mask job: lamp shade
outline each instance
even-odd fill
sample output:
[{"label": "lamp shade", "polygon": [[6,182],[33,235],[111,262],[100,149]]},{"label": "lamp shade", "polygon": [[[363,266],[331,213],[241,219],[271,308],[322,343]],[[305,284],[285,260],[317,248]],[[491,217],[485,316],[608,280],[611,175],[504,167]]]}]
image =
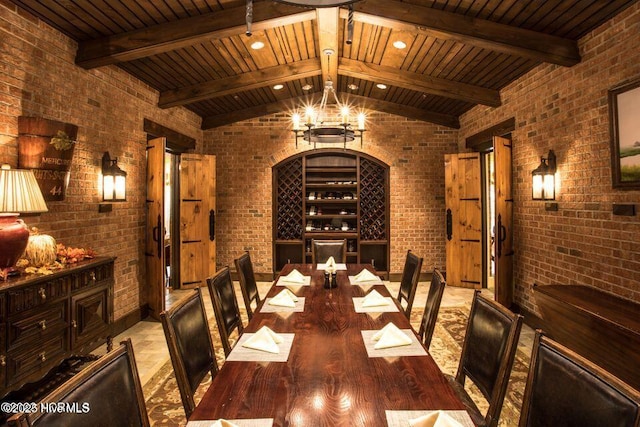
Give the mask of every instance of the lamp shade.
[{"label": "lamp shade", "polygon": [[0,172],[0,214],[5,213],[38,213],[48,211],[44,198],[36,180],[34,173],[30,170],[18,169],[12,169],[7,165],[2,165]]}]

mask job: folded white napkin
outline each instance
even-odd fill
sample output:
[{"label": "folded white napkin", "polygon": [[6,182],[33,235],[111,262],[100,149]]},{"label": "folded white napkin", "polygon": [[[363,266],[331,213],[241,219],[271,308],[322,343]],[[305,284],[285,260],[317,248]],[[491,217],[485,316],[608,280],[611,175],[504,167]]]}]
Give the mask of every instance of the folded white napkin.
[{"label": "folded white napkin", "polygon": [[445,412],[441,411],[436,411],[427,415],[421,416],[421,417],[409,420],[409,426],[414,427],[462,427],[462,425]]},{"label": "folded white napkin", "polygon": [[337,267],[336,264],[335,260],[331,255],[326,262],[325,265],[325,270],[331,273],[335,272]]},{"label": "folded white napkin", "polygon": [[264,351],[277,354],[279,353],[279,349],[278,344],[283,342],[283,338],[266,326],[264,326],[260,329],[242,344],[242,346],[247,348]]},{"label": "folded white napkin", "polygon": [[299,299],[291,291],[287,289],[283,289],[282,291],[275,296],[269,300],[269,304],[271,305],[287,307],[291,307],[291,308],[295,307],[295,302]]},{"label": "folded white napkin", "polygon": [[389,301],[386,299],[374,289],[367,296],[363,298],[362,303],[362,307],[367,307],[384,306],[389,305]]},{"label": "folded white napkin", "polygon": [[303,274],[301,273],[296,269],[294,269],[287,275],[282,277],[282,280],[286,282],[303,284],[305,280]]},{"label": "folded white napkin", "polygon": [[368,270],[367,269],[363,269],[362,271],[354,276],[354,279],[356,283],[376,282],[380,281],[379,277],[374,274]]},{"label": "folded white napkin", "polygon": [[224,419],[218,419],[220,420],[216,420],[210,427],[238,427],[237,424],[231,422]]},{"label": "folded white napkin", "polygon": [[388,324],[372,336],[372,340],[378,342],[374,345],[374,349],[382,349],[408,345],[412,344],[412,340],[393,323],[389,322]]}]

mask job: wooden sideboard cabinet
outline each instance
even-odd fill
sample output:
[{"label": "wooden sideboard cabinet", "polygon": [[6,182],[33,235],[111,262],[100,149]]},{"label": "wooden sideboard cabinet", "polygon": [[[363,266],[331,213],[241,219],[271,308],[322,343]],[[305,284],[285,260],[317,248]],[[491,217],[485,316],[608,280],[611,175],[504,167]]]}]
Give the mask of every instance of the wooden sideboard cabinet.
[{"label": "wooden sideboard cabinet", "polygon": [[69,356],[87,354],[99,346],[104,338],[110,346],[113,317],[114,257],[99,257],[64,268],[49,275],[23,275],[0,283],[0,397],[29,383],[39,379]]}]

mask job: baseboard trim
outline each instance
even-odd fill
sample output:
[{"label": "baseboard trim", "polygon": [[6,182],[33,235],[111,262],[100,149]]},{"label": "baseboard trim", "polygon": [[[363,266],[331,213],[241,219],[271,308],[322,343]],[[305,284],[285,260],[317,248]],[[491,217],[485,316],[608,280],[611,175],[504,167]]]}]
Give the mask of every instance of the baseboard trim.
[{"label": "baseboard trim", "polygon": [[114,321],[111,328],[112,336],[115,336],[119,334],[128,329],[149,315],[149,309],[147,303],[137,309]]}]

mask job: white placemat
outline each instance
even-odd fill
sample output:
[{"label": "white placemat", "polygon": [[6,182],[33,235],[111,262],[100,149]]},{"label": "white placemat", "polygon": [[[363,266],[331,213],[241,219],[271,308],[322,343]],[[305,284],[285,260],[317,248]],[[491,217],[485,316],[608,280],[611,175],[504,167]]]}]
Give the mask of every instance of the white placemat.
[{"label": "white placemat", "polygon": [[382,349],[376,349],[374,348],[376,341],[371,340],[373,335],[379,331],[376,330],[365,330],[361,331],[366,350],[369,357],[391,357],[414,356],[424,356],[428,354],[411,329],[402,329],[400,330],[412,339],[412,343],[408,345]]},{"label": "white placemat", "polygon": [[[431,413],[436,411],[430,410],[409,410],[405,411],[397,410],[385,410],[388,427],[409,427],[409,420],[417,418]],[[466,411],[462,410],[444,410],[447,414],[460,423],[464,427],[475,427],[470,417]]]},{"label": "white placemat", "polygon": [[352,297],[356,313],[365,313],[378,312],[376,313],[385,312],[397,312],[398,308],[391,297],[383,297],[389,303],[386,305],[375,306],[369,307],[362,307],[363,300],[367,297]]},{"label": "white placemat", "polygon": [[287,362],[295,334],[293,333],[277,333],[284,341],[278,345],[280,352],[276,354],[264,351],[247,348],[242,346],[244,342],[254,335],[253,333],[243,333],[239,340],[225,361],[244,361],[267,362]]},{"label": "white placemat", "polygon": [[311,276],[305,276],[304,279],[304,283],[290,282],[285,280],[284,277],[280,277],[275,285],[280,286],[309,286],[311,283]]},{"label": "white placemat", "polygon": [[[336,267],[336,271],[345,270],[347,270],[346,264],[342,263],[336,263],[335,266]],[[318,263],[316,269],[319,270],[325,270],[326,268],[326,263]]]},{"label": "white placemat", "polygon": [[268,304],[271,298],[267,298],[263,304],[260,312],[265,313],[271,313],[294,312],[304,312],[305,297],[298,297],[298,301],[295,302],[295,307],[288,307]]},{"label": "white placemat", "polygon": [[[239,427],[269,427],[273,426],[273,418],[262,418],[260,419],[230,419],[226,420],[235,424]],[[185,427],[209,427],[217,420],[200,420],[196,421],[189,421]]]},{"label": "white placemat", "polygon": [[368,285],[380,285],[384,283],[382,279],[378,278],[378,280],[376,281],[356,282],[355,277],[356,276],[348,276],[350,284],[353,285],[367,286]]}]

